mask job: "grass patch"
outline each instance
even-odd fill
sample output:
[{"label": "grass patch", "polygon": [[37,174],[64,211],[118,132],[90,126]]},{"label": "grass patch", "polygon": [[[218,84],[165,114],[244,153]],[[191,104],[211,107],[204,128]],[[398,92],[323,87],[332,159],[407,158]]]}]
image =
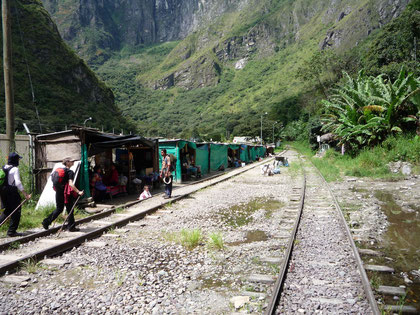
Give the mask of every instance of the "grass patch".
[{"label": "grass patch", "polygon": [[115,209],[115,213],[122,213],[124,210],[124,208],[120,207],[119,207]]},{"label": "grass patch", "polygon": [[280,266],[278,264],[274,264],[270,263],[269,266],[273,274],[274,274],[278,275],[280,271]]},{"label": "grass patch", "polygon": [[121,287],[125,281],[126,277],[126,273],[119,270],[118,269],[115,273],[115,277],[114,278],[116,282],[116,285],[119,287]]},{"label": "grass patch", "polygon": [[207,244],[208,248],[215,250],[224,250],[225,247],[222,234],[218,232],[210,233]]},{"label": "grass patch", "polygon": [[354,157],[347,155],[342,155],[338,152],[332,149],[328,150],[323,158],[314,158],[315,152],[310,149],[308,144],[304,142],[294,142],[292,145],[296,150],[310,159],[320,171],[328,182],[342,180],[343,176],[368,177],[389,180],[398,180],[405,177],[400,173],[391,173],[387,165],[389,162],[403,161],[411,163],[413,166],[412,171],[416,174],[420,173],[420,138],[410,135],[404,135],[402,136],[390,137],[381,144],[373,148],[367,148]]},{"label": "grass patch", "polygon": [[116,227],[115,226],[113,227],[106,231],[108,232],[105,233],[110,234],[118,234],[116,230]]},{"label": "grass patch", "polygon": [[370,276],[370,283],[373,289],[378,289],[381,284],[382,286],[382,281],[378,274],[374,272],[372,272]]},{"label": "grass patch", "polygon": [[300,163],[298,162],[294,163],[291,163],[289,167],[288,168],[288,172],[289,174],[292,178],[296,178],[301,172],[302,167]]},{"label": "grass patch", "polygon": [[181,231],[177,232],[163,232],[163,238],[168,241],[177,243],[189,249],[192,249],[198,246],[202,242],[203,238],[203,237],[202,233],[200,229],[186,230],[188,229],[182,229]]},{"label": "grass patch", "polygon": [[20,247],[20,242],[16,241],[14,242],[13,242],[9,245],[8,249],[10,250],[19,249]]},{"label": "grass patch", "polygon": [[180,244],[189,249],[190,249],[194,248],[199,245],[203,238],[201,231],[200,229],[188,230],[182,229],[180,233]]},{"label": "grass patch", "polygon": [[27,272],[31,274],[37,273],[40,268],[41,270],[41,263],[36,261],[33,259],[29,259],[20,263],[21,268]]}]

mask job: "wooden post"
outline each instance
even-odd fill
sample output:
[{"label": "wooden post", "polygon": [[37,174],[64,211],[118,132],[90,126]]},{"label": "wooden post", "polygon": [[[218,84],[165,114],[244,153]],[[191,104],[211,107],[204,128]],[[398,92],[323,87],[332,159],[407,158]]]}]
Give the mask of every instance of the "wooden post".
[{"label": "wooden post", "polygon": [[3,55],[4,77],[5,95],[6,117],[6,133],[9,143],[9,153],[15,151],[15,135],[14,106],[13,83],[12,60],[12,52],[11,29],[11,24],[10,5],[9,0],[2,0],[2,16],[3,38]]}]

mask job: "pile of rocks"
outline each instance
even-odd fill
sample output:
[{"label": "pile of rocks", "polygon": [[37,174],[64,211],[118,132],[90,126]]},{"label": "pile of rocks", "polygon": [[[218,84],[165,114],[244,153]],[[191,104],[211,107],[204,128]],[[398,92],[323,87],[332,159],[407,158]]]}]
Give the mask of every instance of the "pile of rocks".
[{"label": "pile of rocks", "polygon": [[412,164],[408,162],[398,161],[396,162],[391,162],[387,164],[388,167],[392,173],[401,173],[404,175],[408,176],[412,174]]}]

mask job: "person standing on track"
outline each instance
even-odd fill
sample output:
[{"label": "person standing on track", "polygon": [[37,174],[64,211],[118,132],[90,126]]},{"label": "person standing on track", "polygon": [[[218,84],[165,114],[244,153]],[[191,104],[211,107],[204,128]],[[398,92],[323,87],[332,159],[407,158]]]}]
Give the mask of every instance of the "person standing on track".
[{"label": "person standing on track", "polygon": [[[8,162],[3,168],[3,170],[7,175],[5,179],[7,185],[4,186],[1,192],[1,197],[2,203],[5,209],[3,213],[0,216],[0,224],[20,205],[21,201],[21,197],[19,191],[24,195],[27,200],[31,198],[31,194],[26,193],[22,184],[19,171],[19,161],[22,157],[13,151],[8,157]],[[17,232],[20,220],[21,214],[21,205],[18,210],[15,211],[11,217],[8,231],[7,236],[11,237],[22,236],[23,234]]]},{"label": "person standing on track", "polygon": [[171,174],[172,167],[171,162],[170,156],[167,153],[166,149],[162,149],[161,151],[162,161],[162,165],[160,173],[160,177],[163,178],[163,181],[165,185],[165,195],[164,199],[166,199],[171,198],[172,190],[172,183],[173,177]]},{"label": "person standing on track", "polygon": [[[54,189],[56,192],[56,208],[48,217],[43,220],[42,224],[45,230],[48,230],[50,224],[62,213],[64,209],[64,205],[66,205],[66,210],[69,215],[68,220],[67,230],[71,232],[80,231],[75,226],[74,212],[70,212],[72,208],[75,201],[74,199],[75,195],[83,196],[84,192],[77,189],[74,183],[74,179],[75,175],[73,171],[69,169],[73,166],[75,160],[70,158],[65,158],[62,163],[64,166],[63,170],[64,170],[62,178],[59,183],[54,183],[54,179],[53,182]],[[55,172],[59,171],[57,169]]]}]

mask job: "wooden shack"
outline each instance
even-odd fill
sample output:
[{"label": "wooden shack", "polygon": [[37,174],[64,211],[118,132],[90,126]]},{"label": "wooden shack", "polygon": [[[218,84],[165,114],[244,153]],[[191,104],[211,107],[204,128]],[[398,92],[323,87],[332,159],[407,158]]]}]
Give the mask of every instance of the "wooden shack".
[{"label": "wooden shack", "polygon": [[78,186],[86,192],[89,191],[89,164],[88,159],[94,157],[96,164],[100,164],[104,167],[103,163],[112,163],[115,155],[115,150],[118,149],[123,167],[122,171],[128,179],[128,186],[138,173],[142,174],[151,171],[158,172],[159,168],[158,147],[158,143],[157,139],[149,139],[136,135],[118,135],[101,132],[96,129],[77,126],[71,126],[70,130],[65,131],[39,135],[35,137],[35,166],[34,170],[36,187],[38,194],[42,191],[55,164],[63,160],[63,158],[68,157],[81,161],[81,166],[78,178]]}]

